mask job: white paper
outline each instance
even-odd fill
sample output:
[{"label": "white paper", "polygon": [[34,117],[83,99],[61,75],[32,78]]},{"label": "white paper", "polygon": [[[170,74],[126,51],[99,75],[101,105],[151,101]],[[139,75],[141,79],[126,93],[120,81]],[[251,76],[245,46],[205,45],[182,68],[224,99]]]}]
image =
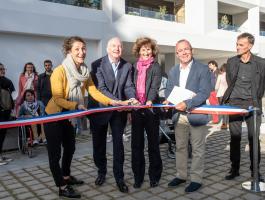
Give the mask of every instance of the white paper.
[{"label": "white paper", "polygon": [[176,86],[175,85],[172,91],[168,97],[167,100],[171,103],[175,105],[186,100],[190,99],[196,95],[193,91],[180,87]]}]

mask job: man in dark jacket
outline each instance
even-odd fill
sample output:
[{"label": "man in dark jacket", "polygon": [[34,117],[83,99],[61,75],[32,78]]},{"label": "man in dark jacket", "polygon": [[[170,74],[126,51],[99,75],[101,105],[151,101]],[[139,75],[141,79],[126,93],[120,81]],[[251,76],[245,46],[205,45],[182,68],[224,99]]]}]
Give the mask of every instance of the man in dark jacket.
[{"label": "man in dark jacket", "polygon": [[37,99],[43,102],[44,105],[46,106],[52,95],[51,92],[50,77],[52,73],[52,65],[53,67],[51,60],[45,60],[44,63],[45,72],[39,75],[38,81],[37,92]]},{"label": "man in dark jacket", "polygon": [[[124,193],[128,193],[128,188],[124,181],[124,170],[123,172],[124,157],[123,134],[127,119],[127,112],[122,112],[114,111],[112,112],[98,113],[89,116],[90,122],[90,128],[92,133],[93,149],[93,156],[95,164],[98,169],[98,176],[95,182],[96,185],[101,185],[105,182],[105,178],[107,171],[106,144],[106,137],[109,124],[111,128],[113,141],[113,173],[119,190]],[[93,62],[92,65],[91,75],[94,82],[98,89],[105,95],[112,99],[124,101],[125,100],[130,99],[132,103],[139,103],[135,98],[135,88],[132,79],[132,65],[123,59],[121,58],[122,50],[122,44],[119,38],[113,38],[108,41],[107,48],[107,55]],[[101,106],[102,105],[93,104],[89,99],[89,108]]]},{"label": "man in dark jacket", "polygon": [[[0,89],[8,91],[10,96],[13,91],[15,91],[14,85],[13,85],[12,81],[5,77],[5,73],[6,69],[2,63],[0,63]],[[6,134],[7,129],[0,129],[0,166],[3,165],[7,164],[8,162],[13,161],[11,160],[13,159],[2,156],[2,149]],[[14,106],[13,102],[11,103],[11,107],[10,109],[6,109],[0,105],[0,122],[7,121],[11,118],[10,117],[11,111]],[[12,96],[11,99],[12,101]]]},{"label": "man in dark jacket", "polygon": [[[223,103],[229,103],[229,105],[236,106],[247,109],[250,107],[257,107],[260,109],[258,113],[257,122],[257,131],[259,136],[261,122],[262,98],[264,93],[265,81],[265,61],[261,58],[252,54],[251,49],[254,44],[254,36],[248,33],[243,33],[237,37],[237,55],[227,60],[227,66],[226,77],[228,85],[228,88],[225,93],[223,99]],[[251,164],[250,167],[251,171],[251,175],[253,178],[253,134],[254,130],[253,113],[249,113],[248,115],[244,117],[240,115],[235,115],[229,116],[229,126],[231,139],[230,140],[230,152],[231,168],[228,174],[225,178],[227,180],[231,180],[238,176],[239,176],[240,160],[240,146],[242,130],[242,123],[245,119],[247,126],[248,130],[249,148]],[[258,145],[258,162],[260,162],[260,142]]]}]

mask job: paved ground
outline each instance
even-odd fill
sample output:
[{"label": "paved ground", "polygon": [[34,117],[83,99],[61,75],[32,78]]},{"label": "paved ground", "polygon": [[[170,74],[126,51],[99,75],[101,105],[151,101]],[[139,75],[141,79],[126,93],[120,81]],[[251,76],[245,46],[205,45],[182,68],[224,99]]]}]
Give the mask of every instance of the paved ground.
[{"label": "paved ground", "polygon": [[[241,188],[241,183],[250,179],[248,152],[246,137],[244,134],[242,145],[242,163],[240,171],[241,176],[232,181],[225,181],[224,177],[229,168],[229,131],[219,131],[216,126],[209,126],[209,134],[207,138],[206,157],[206,168],[204,177],[203,188],[197,192],[190,194],[185,194],[184,189],[184,185],[174,189],[166,187],[168,183],[175,175],[175,161],[167,157],[167,144],[160,145],[164,168],[159,187],[155,188],[150,188],[147,174],[142,188],[137,190],[132,187],[133,183],[133,178],[130,161],[130,142],[125,142],[126,149],[125,166],[125,179],[129,186],[129,194],[125,194],[118,192],[112,172],[112,153],[111,148],[112,142],[108,146],[108,171],[106,183],[100,187],[94,186],[94,181],[97,173],[92,158],[91,140],[88,132],[78,137],[77,150],[72,165],[72,174],[84,180],[85,184],[76,188],[82,193],[82,199],[93,199],[97,200],[118,199],[125,199],[129,200],[142,199],[148,200],[173,199],[179,199],[183,200],[194,199],[218,199],[222,200],[231,199],[249,199],[247,200],[265,199],[265,193],[251,193],[246,191]],[[13,199],[43,199],[47,200],[52,199],[58,199],[56,188],[49,170],[47,155],[45,147],[38,147],[34,149],[35,157],[30,158],[15,151],[7,153],[9,157],[14,158],[14,161],[4,166],[0,166],[0,199],[10,200]],[[262,154],[261,173],[265,176],[265,141],[262,144]]]}]

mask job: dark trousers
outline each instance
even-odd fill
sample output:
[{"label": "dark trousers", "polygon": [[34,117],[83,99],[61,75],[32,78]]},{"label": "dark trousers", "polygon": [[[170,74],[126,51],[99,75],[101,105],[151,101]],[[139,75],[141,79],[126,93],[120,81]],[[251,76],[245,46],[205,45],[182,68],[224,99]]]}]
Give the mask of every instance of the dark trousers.
[{"label": "dark trousers", "polygon": [[[0,129],[0,155],[2,152],[3,145],[6,135],[6,133],[7,129]],[[0,111],[0,122],[8,121],[9,120],[11,111]]]},{"label": "dark trousers", "polygon": [[123,136],[124,130],[126,125],[127,117],[126,113],[118,112],[115,111],[110,118],[109,121],[103,124],[98,122],[90,117],[90,128],[92,133],[93,149],[93,156],[95,164],[98,169],[98,174],[106,175],[107,169],[106,146],[106,137],[108,129],[108,124],[110,124],[112,134],[113,146],[113,170],[115,179],[117,183],[123,180],[124,176],[123,168],[124,160],[124,155]]},{"label": "dark trousers", "polygon": [[145,170],[145,157],[144,153],[145,141],[145,132],[146,132],[148,143],[149,167],[148,171],[150,182],[158,182],[160,179],[162,171],[162,162],[160,154],[159,141],[159,116],[151,112],[152,111],[147,109],[145,110],[138,110],[132,112],[132,134],[131,138],[132,158],[132,168],[134,175],[135,182],[139,182],[139,183],[143,182],[144,178]]},{"label": "dark trousers", "polygon": [[[230,115],[229,118],[229,126],[231,139],[230,140],[230,155],[231,165],[233,169],[238,170],[239,170],[240,166],[241,148],[240,142],[241,144],[242,127],[242,123],[245,119],[247,126],[248,134],[249,148],[251,165],[250,166],[251,172],[253,169],[253,142],[254,124],[254,120],[253,113],[249,113],[249,115],[242,117],[244,116],[236,115]],[[252,102],[248,100],[243,100],[234,99],[230,100],[229,104],[234,106],[238,106],[246,109],[253,104]],[[256,129],[259,137],[260,130],[261,120],[261,115],[257,115],[257,125]],[[258,165],[260,162],[260,141],[258,144]]]},{"label": "dark trousers", "polygon": [[[47,141],[47,146],[49,161],[50,169],[52,173],[55,183],[57,187],[65,185],[65,180],[64,182],[63,176],[69,176],[71,172],[70,169],[71,164],[74,152],[75,152],[75,138],[74,129],[70,122],[67,120],[63,120],[61,121],[49,123],[44,124],[44,128]],[[63,153],[61,166],[60,167],[61,151],[61,146],[63,149]]]}]

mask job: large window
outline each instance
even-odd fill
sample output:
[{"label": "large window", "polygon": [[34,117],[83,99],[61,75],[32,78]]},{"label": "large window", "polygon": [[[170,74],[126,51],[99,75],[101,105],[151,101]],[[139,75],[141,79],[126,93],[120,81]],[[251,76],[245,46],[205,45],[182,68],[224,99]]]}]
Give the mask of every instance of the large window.
[{"label": "large window", "polygon": [[98,10],[102,9],[101,0],[43,0],[41,1],[46,1],[56,3],[71,5],[75,6],[91,8],[98,9]]},{"label": "large window", "polygon": [[126,14],[139,16],[153,18],[169,21],[176,21],[182,23],[186,22],[185,21],[185,0],[156,0],[152,1],[148,0],[126,0]]}]

